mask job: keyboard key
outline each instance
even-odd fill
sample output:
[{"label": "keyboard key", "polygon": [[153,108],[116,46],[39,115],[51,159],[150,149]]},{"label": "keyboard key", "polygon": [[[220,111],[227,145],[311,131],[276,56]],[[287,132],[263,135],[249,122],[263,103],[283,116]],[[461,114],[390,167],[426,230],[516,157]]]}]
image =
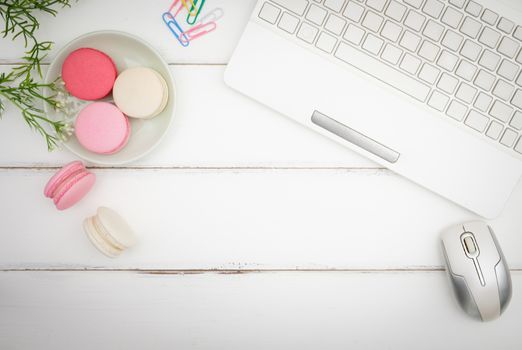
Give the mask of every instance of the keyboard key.
[{"label": "keyboard key", "polygon": [[446,92],[449,94],[452,94],[457,86],[457,85],[459,81],[454,77],[453,76],[446,73],[443,73],[437,85],[437,87]]},{"label": "keyboard key", "polygon": [[473,1],[470,1],[467,6],[466,5],[465,11],[471,15],[476,17],[480,15],[480,13],[482,10],[482,6],[479,4]]},{"label": "keyboard key", "polygon": [[300,27],[297,33],[297,37],[305,41],[305,42],[312,43],[315,39],[316,36],[318,32],[318,29],[309,24],[305,22],[303,22]]},{"label": "keyboard key", "polygon": [[324,32],[321,32],[319,36],[317,41],[316,46],[317,47],[323,51],[330,53],[332,52],[337,42],[337,39],[333,36]]},{"label": "keyboard key", "polygon": [[492,25],[496,25],[495,24],[499,16],[498,14],[488,9],[485,9],[482,15],[481,19],[488,24]]},{"label": "keyboard key", "polygon": [[502,54],[510,58],[513,58],[518,50],[520,46],[517,42],[508,37],[503,37],[497,50]]},{"label": "keyboard key", "polygon": [[425,40],[422,44],[419,50],[418,55],[432,62],[434,61],[438,54],[440,49],[437,45],[435,45],[429,41]]},{"label": "keyboard key", "polygon": [[513,36],[519,40],[521,40],[522,42],[522,26],[518,25],[514,33],[513,32]]},{"label": "keyboard key", "polygon": [[502,17],[499,22],[497,26],[497,28],[504,32],[504,33],[509,34],[511,33],[513,29],[515,24],[511,21],[503,17]]},{"label": "keyboard key", "polygon": [[477,70],[477,67],[474,65],[465,60],[461,60],[456,70],[455,74],[465,80],[470,81],[474,78],[473,77]]},{"label": "keyboard key", "polygon": [[402,27],[398,25],[391,21],[386,21],[385,25],[384,25],[382,30],[381,33],[382,36],[394,42],[396,42],[398,39],[402,31]]},{"label": "keyboard key", "polygon": [[485,49],[479,61],[478,60],[479,65],[492,71],[494,71],[496,68],[500,60],[500,56],[486,49]]},{"label": "keyboard key", "polygon": [[518,55],[516,59],[517,62],[521,64],[522,64],[522,50],[521,50]]},{"label": "keyboard key", "polygon": [[380,27],[383,22],[383,18],[380,16],[371,11],[368,11],[365,16],[362,22],[362,26],[367,28],[375,32],[378,32]]},{"label": "keyboard key", "polygon": [[358,27],[352,24],[349,24],[347,29],[343,37],[343,38],[352,43],[356,45],[360,45],[362,39],[365,33],[365,31]]},{"label": "keyboard key", "polygon": [[438,18],[440,15],[444,7],[444,5],[441,1],[435,0],[426,0],[426,2],[423,7],[422,12],[434,18]]},{"label": "keyboard key", "polygon": [[273,5],[269,3],[265,3],[261,9],[259,15],[260,18],[272,24],[275,24],[279,15],[281,11],[280,9]]},{"label": "keyboard key", "polygon": [[419,78],[428,83],[433,85],[436,81],[441,70],[429,64],[425,63],[422,67],[418,75]]},{"label": "keyboard key", "polygon": [[514,115],[509,125],[517,130],[522,130],[522,112],[517,110]]},{"label": "keyboard key", "polygon": [[476,61],[482,49],[481,46],[467,39],[464,43],[460,51],[461,55],[473,61]]},{"label": "keyboard key", "polygon": [[403,35],[399,43],[399,45],[405,48],[410,51],[415,52],[420,43],[421,39],[420,37],[407,30],[406,30]]},{"label": "keyboard key", "polygon": [[428,101],[428,105],[437,110],[442,111],[443,111],[447,104],[449,100],[449,97],[442,93],[436,90],[434,90]]},{"label": "keyboard key", "polygon": [[404,0],[404,2],[418,9],[419,9],[421,5],[424,0]]},{"label": "keyboard key", "polygon": [[514,131],[510,129],[506,129],[501,139],[500,138],[500,143],[505,146],[510,148],[514,145],[517,138],[518,138],[518,134]]},{"label": "keyboard key", "polygon": [[379,12],[382,12],[387,1],[388,0],[367,0],[366,3],[367,6]]},{"label": "keyboard key", "polygon": [[365,9],[360,5],[356,3],[353,1],[349,1],[343,13],[343,16],[355,22],[359,22],[363,14]]},{"label": "keyboard key", "polygon": [[451,7],[447,7],[440,21],[455,29],[457,28],[461,21],[463,17],[462,12],[458,11]]},{"label": "keyboard key", "polygon": [[443,50],[437,61],[437,65],[449,71],[452,71],[455,67],[456,63],[458,62],[458,58],[457,56],[452,54],[445,50]]},{"label": "keyboard key", "polygon": [[522,90],[517,90],[515,94],[512,99],[511,103],[515,106],[522,109]]},{"label": "keyboard key", "polygon": [[425,21],[426,17],[412,10],[410,10],[404,22],[404,25],[411,29],[415,31],[420,31]]},{"label": "keyboard key", "polygon": [[345,0],[325,0],[324,6],[328,8],[333,11],[338,12],[341,10],[345,2]]},{"label": "keyboard key", "polygon": [[319,25],[317,26],[322,26],[323,23],[327,14],[327,11],[320,7],[314,4],[312,4],[309,9],[307,13],[305,18],[313,23]]},{"label": "keyboard key", "polygon": [[483,44],[491,48],[495,48],[501,36],[502,35],[498,32],[488,27],[485,27],[480,36],[478,40]]},{"label": "keyboard key", "polygon": [[522,71],[518,76],[517,81],[516,79],[516,84],[520,86],[522,86]]},{"label": "keyboard key", "polygon": [[517,151],[517,152],[522,154],[522,139],[521,137],[515,146],[514,150]]},{"label": "keyboard key", "polygon": [[513,113],[514,109],[508,105],[503,103],[503,102],[496,100],[493,104],[489,113],[490,115],[499,120],[505,123],[507,123],[511,117],[512,113]]},{"label": "keyboard key", "polygon": [[484,132],[489,121],[489,118],[478,112],[474,110],[471,110],[468,115],[466,119],[465,124],[479,132]]},{"label": "keyboard key", "polygon": [[472,38],[476,38],[482,26],[482,24],[474,19],[470,17],[466,17],[463,22],[461,26],[460,31],[464,34]]},{"label": "keyboard key", "polygon": [[384,60],[394,65],[398,63],[403,52],[404,51],[388,43],[385,47],[381,56]]},{"label": "keyboard key", "polygon": [[465,0],[449,0],[449,3],[459,8],[462,8],[463,7],[465,2],[467,1]]},{"label": "keyboard key", "polygon": [[399,3],[396,1],[392,0],[388,6],[385,12],[385,15],[399,22],[401,22],[403,18],[407,8],[403,5]]},{"label": "keyboard key", "polygon": [[386,81],[391,86],[424,103],[430,91],[430,87],[412,78],[405,74],[400,72],[393,68],[388,66],[381,61],[365,54],[349,45],[342,43],[340,43],[335,54],[336,57],[352,65],[374,77],[382,81]]},{"label": "keyboard key", "polygon": [[487,91],[489,91],[491,88],[495,80],[495,76],[481,69],[478,73],[475,79],[474,84],[479,87]]},{"label": "keyboard key", "polygon": [[299,19],[298,18],[293,16],[286,12],[284,12],[279,22],[278,27],[291,34],[293,34],[295,31],[299,23]]},{"label": "keyboard key", "polygon": [[384,43],[384,41],[378,37],[372,34],[368,34],[362,46],[365,50],[375,55],[377,55],[379,52]]},{"label": "keyboard key", "polygon": [[448,48],[453,51],[457,51],[458,50],[463,39],[463,36],[460,35],[453,31],[448,29],[441,42],[442,45]]},{"label": "keyboard key", "polygon": [[495,85],[495,86],[492,91],[492,94],[505,101],[508,101],[512,94],[514,90],[514,86],[511,85],[503,80],[499,79]]},{"label": "keyboard key", "polygon": [[474,106],[478,109],[484,112],[486,112],[488,109],[492,101],[492,97],[482,92],[480,92],[477,97],[475,101]]},{"label": "keyboard key", "polygon": [[495,121],[492,121],[486,133],[487,136],[495,140],[499,138],[500,135],[503,130],[503,126],[502,124]]},{"label": "keyboard key", "polygon": [[468,104],[471,104],[476,93],[477,93],[477,89],[465,83],[461,83],[455,95],[457,98],[464,102]]},{"label": "keyboard key", "polygon": [[454,119],[458,121],[462,121],[467,111],[467,107],[463,104],[455,100],[452,100],[447,109],[446,114]]},{"label": "keyboard key", "polygon": [[444,27],[438,23],[437,23],[432,20],[428,20],[428,21],[423,32],[424,35],[436,42],[440,40],[441,37],[444,30]]},{"label": "keyboard key", "polygon": [[271,1],[300,16],[302,16],[303,15],[308,4],[308,1],[304,0],[273,0]]},{"label": "keyboard key", "polygon": [[404,56],[402,61],[400,65],[400,68],[409,73],[413,75],[415,75],[422,61],[416,57],[408,53],[407,52]]},{"label": "keyboard key", "polygon": [[345,20],[331,13],[326,22],[325,27],[326,30],[336,35],[340,35],[342,32],[346,24]]}]

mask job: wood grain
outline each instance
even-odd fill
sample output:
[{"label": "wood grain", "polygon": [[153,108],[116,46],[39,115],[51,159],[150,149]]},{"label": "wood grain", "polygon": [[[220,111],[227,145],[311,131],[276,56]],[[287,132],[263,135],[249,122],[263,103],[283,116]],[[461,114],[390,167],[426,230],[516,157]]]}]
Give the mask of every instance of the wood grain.
[{"label": "wood grain", "polygon": [[[468,212],[385,170],[373,169],[364,170],[208,169],[94,169],[98,181],[92,192],[76,206],[64,212],[57,211],[50,200],[42,196],[43,186],[55,170],[8,169],[0,171],[0,192],[4,198],[16,198],[15,201],[0,200],[4,235],[0,247],[0,268],[47,267],[88,267],[194,269],[348,268],[408,268],[441,267],[439,233],[445,226],[476,218]],[[140,242],[136,248],[116,260],[107,259],[94,250],[83,234],[82,221],[102,205],[116,209],[127,218],[140,236]],[[520,228],[522,224],[519,209],[522,205],[522,191],[518,191],[502,217],[492,223],[512,268],[522,268]]]},{"label": "wood grain", "polygon": [[[40,273],[0,272],[0,346],[4,349],[192,349],[417,349],[431,350],[482,349],[516,350],[522,346],[519,323],[522,305],[515,297],[504,315],[494,322],[481,323],[467,317],[455,304],[444,272],[394,273],[316,272],[228,274],[155,275],[126,272],[60,272]],[[522,290],[522,272],[513,273],[514,290]]]}]

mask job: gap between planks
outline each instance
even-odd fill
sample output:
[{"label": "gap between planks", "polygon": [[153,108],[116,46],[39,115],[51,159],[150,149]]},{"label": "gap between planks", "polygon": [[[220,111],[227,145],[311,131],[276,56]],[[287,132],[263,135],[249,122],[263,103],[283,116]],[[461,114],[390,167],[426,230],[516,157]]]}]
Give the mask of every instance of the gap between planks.
[{"label": "gap between planks", "polygon": [[[211,63],[201,62],[195,62],[191,63],[183,62],[170,62],[166,64],[169,66],[202,66],[219,67],[223,67],[227,66],[228,63],[216,62]],[[0,66],[15,66],[26,63],[22,61],[0,60]],[[40,64],[43,67],[49,66],[52,63],[48,62],[44,62]]]},{"label": "gap between planks", "polygon": [[[205,274],[249,274],[272,273],[315,273],[319,272],[324,273],[404,273],[442,272],[445,268],[437,267],[416,267],[414,268],[390,268],[350,269],[302,269],[298,268],[294,269],[207,269],[150,269],[128,268],[16,268],[0,269],[0,273],[3,272],[129,272],[142,274],[163,275],[182,275]],[[517,271],[516,268],[510,271]]]},{"label": "gap between planks", "polygon": [[[113,170],[190,170],[213,171],[259,171],[298,170],[332,171],[341,171],[380,172],[388,172],[392,173],[392,171],[383,167],[345,167],[341,166],[335,167],[315,166],[149,166],[145,165],[137,166],[86,166],[87,169],[112,171]],[[23,165],[19,166],[15,165],[0,165],[0,171],[24,171],[28,170],[37,171],[41,171],[56,170],[62,167],[58,165],[37,165],[31,166]]]},{"label": "gap between planks", "polygon": [[[150,269],[128,268],[16,268],[0,269],[0,273],[5,272],[129,272],[142,274],[163,275],[208,274],[244,274],[277,273],[315,273],[319,272],[324,273],[414,273],[437,272],[442,272],[446,270],[442,267],[416,267],[412,268],[384,268],[354,269],[262,269]],[[522,268],[512,268],[510,272],[522,272]]]}]

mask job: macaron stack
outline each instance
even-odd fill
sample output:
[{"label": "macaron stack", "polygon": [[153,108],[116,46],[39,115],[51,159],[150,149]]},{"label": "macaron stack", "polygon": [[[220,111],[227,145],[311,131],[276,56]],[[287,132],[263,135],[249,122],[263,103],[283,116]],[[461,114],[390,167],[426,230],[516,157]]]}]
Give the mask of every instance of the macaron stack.
[{"label": "macaron stack", "polygon": [[[136,244],[136,236],[123,217],[113,210],[106,207],[99,207],[97,211],[96,215],[86,218],[83,223],[84,230],[91,243],[101,252],[105,255],[112,258],[118,257],[122,252]],[[55,173],[47,183],[44,189],[44,196],[52,199],[55,205],[58,210],[64,210],[73,206],[81,200],[91,190],[95,183],[96,179],[95,175],[85,168],[82,162],[78,161],[74,161],[67,164]]]},{"label": "macaron stack", "polygon": [[[165,108],[168,102],[169,94],[168,86],[161,74],[151,68],[143,67],[134,67],[126,69],[118,75],[116,65],[109,55],[101,51],[91,48],[80,48],[69,54],[62,66],[62,78],[69,93],[79,99],[89,101],[96,101],[89,104],[80,111],[75,121],[75,134],[78,141],[84,148],[94,153],[107,155],[117,153],[126,146],[131,134],[131,125],[128,118],[150,119],[160,114]],[[97,101],[106,97],[107,101]],[[111,96],[114,102],[109,102]]]}]

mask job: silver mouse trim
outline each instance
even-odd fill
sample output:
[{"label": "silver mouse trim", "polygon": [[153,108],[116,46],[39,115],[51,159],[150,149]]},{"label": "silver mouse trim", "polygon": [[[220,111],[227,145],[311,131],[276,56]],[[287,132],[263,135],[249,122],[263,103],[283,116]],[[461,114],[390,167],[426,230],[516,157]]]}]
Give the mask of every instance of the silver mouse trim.
[{"label": "silver mouse trim", "polygon": [[444,256],[446,263],[446,269],[448,278],[449,278],[454,290],[456,298],[462,309],[468,314],[473,317],[482,321],[482,317],[473,296],[469,293],[469,289],[465,280],[463,276],[458,275],[453,272],[449,263],[444,242],[441,242]]},{"label": "silver mouse trim", "polygon": [[497,285],[499,293],[500,309],[501,315],[507,307],[511,299],[512,293],[512,284],[508,265],[506,260],[501,249],[499,249],[500,246],[496,237],[496,236],[490,226],[488,224],[488,228],[491,235],[499,253],[500,258],[499,262],[495,266],[495,271],[497,279]]}]

